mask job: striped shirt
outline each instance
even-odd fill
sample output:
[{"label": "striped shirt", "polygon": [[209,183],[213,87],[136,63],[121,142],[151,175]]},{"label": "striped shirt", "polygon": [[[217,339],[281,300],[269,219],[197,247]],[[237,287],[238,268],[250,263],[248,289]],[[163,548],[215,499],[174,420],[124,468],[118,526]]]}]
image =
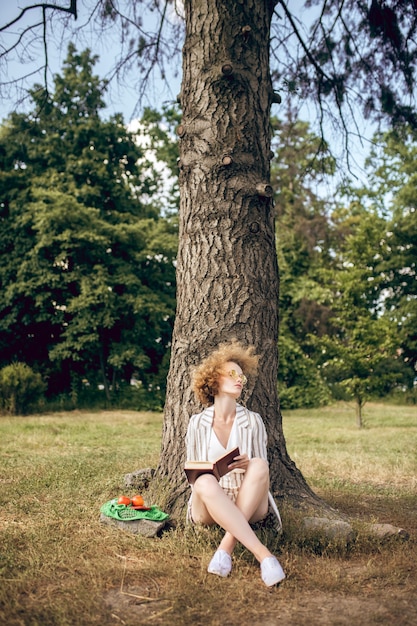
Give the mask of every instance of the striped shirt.
[{"label": "striped shirt", "polygon": [[[241,454],[247,454],[249,458],[261,458],[267,460],[267,436],[264,424],[259,414],[251,411],[237,403],[235,417],[238,435],[238,443]],[[214,415],[214,406],[207,408],[201,413],[193,415],[190,419],[186,437],[186,460],[194,460],[207,461],[210,437],[212,431]],[[243,479],[244,473],[233,471],[222,477],[220,485],[234,501]],[[281,527],[281,520],[278,509],[271,493],[269,493],[269,501]]]}]

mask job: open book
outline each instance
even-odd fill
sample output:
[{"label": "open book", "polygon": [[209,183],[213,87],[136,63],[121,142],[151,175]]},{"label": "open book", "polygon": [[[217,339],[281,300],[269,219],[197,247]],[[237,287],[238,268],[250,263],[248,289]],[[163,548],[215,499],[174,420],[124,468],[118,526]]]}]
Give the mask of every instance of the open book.
[{"label": "open book", "polygon": [[228,467],[235,457],[241,455],[238,446],[220,457],[215,462],[205,461],[186,461],[184,468],[189,483],[193,484],[198,476],[202,474],[213,474],[218,481],[219,479],[230,471]]}]

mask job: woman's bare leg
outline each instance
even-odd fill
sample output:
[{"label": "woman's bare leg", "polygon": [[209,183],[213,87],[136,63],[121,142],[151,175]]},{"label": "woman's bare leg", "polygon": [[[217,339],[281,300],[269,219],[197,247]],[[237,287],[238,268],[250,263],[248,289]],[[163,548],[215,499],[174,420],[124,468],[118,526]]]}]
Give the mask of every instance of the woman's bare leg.
[{"label": "woman's bare leg", "polygon": [[[235,504],[242,512],[246,520],[253,523],[264,518],[267,513],[268,509],[269,473],[268,463],[264,460],[259,458],[255,458],[250,460],[248,468],[237,498]],[[237,542],[237,538],[227,530],[218,548],[222,549],[231,554]]]},{"label": "woman's bare leg", "polygon": [[192,502],[192,516],[195,521],[205,524],[218,523],[226,532],[219,547],[230,554],[238,541],[254,554],[255,558],[260,562],[265,558],[271,556],[270,551],[260,542],[247,520],[254,521],[266,515],[269,483],[269,477],[266,463],[261,459],[252,459],[250,463],[240,490],[236,504],[231,501],[214,477],[210,475],[203,475],[199,477],[194,485]]}]

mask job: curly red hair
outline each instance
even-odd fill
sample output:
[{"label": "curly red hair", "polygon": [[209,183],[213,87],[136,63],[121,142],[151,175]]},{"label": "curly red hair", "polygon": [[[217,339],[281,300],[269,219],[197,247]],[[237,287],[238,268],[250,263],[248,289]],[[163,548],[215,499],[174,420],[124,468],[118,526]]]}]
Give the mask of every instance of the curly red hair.
[{"label": "curly red hair", "polygon": [[219,378],[223,371],[224,364],[231,361],[239,365],[244,373],[248,377],[255,376],[258,368],[259,356],[255,354],[255,350],[254,346],[250,346],[246,347],[236,340],[232,340],[231,342],[223,343],[197,366],[193,373],[193,377],[192,388],[197,399],[205,406],[212,404],[219,388]]}]

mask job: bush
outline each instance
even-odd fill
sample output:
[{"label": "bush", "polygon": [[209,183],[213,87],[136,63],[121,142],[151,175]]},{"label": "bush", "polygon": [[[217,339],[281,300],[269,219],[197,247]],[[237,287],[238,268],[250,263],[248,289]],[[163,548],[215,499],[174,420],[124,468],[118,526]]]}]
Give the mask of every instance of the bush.
[{"label": "bush", "polygon": [[417,386],[413,386],[415,387],[403,389],[399,388],[392,390],[385,398],[386,402],[396,405],[400,406],[405,405],[417,405]]},{"label": "bush", "polygon": [[331,401],[331,396],[327,387],[319,382],[312,380],[311,385],[295,385],[287,388],[284,384],[278,387],[278,391],[281,408],[287,410],[301,408],[315,408],[329,404]]},{"label": "bush", "polygon": [[140,386],[123,385],[115,391],[111,391],[111,397],[107,400],[104,390],[89,386],[82,389],[74,390],[69,394],[61,394],[54,396],[48,398],[47,405],[49,411],[70,411],[76,409],[101,410],[117,410],[115,409],[141,411],[162,412],[164,407],[165,393],[159,386],[150,384],[148,387]]},{"label": "bush", "polygon": [[46,386],[43,382],[40,374],[33,371],[27,364],[18,362],[7,366],[0,370],[0,407],[2,411],[12,415],[25,414],[35,407],[43,397]]},{"label": "bush", "polygon": [[165,399],[165,392],[156,384],[149,384],[147,387],[143,386],[135,386],[124,387],[117,395],[115,399],[115,404],[120,408],[142,411],[150,411],[159,412],[163,411]]}]

